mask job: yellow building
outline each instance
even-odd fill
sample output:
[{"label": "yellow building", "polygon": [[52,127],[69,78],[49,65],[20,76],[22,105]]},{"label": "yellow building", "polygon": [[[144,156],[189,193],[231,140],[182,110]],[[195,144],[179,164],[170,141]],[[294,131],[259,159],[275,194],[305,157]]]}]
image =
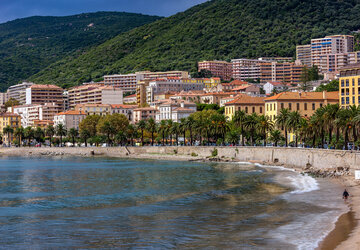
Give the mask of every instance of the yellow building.
[{"label": "yellow building", "polygon": [[191,78],[183,79],[183,82],[186,83],[203,83],[207,89],[215,88],[221,83],[221,79],[217,77],[213,77],[211,78]]},{"label": "yellow building", "polygon": [[8,126],[10,126],[14,131],[15,133],[15,129],[21,126],[21,119],[20,115],[12,113],[2,113],[4,114],[0,114],[0,131],[3,135],[3,143],[7,144],[12,143],[15,138],[13,133],[11,134],[3,133],[4,128]]},{"label": "yellow building", "polygon": [[339,89],[340,101],[340,105],[342,108],[346,108],[352,105],[354,105],[358,106],[360,103],[360,64],[358,63],[359,64],[354,64],[346,66],[341,69],[340,68]]},{"label": "yellow building", "polygon": [[75,110],[77,111],[81,111],[85,112],[86,115],[94,115],[105,116],[110,114],[111,112],[111,105],[105,104],[78,104],[75,106]]},{"label": "yellow building", "polygon": [[256,113],[259,115],[263,115],[265,112],[265,106],[264,97],[254,97],[243,94],[240,94],[232,101],[225,103],[225,115],[229,121],[230,120],[232,119],[236,111],[244,111],[246,114],[251,115],[252,113]]},{"label": "yellow building", "polygon": [[[320,108],[329,104],[335,104],[339,102],[339,92],[323,92],[283,92],[271,97],[265,99],[265,114],[270,117],[271,120],[275,122],[276,120],[276,116],[280,114],[281,109],[287,109],[291,112],[293,111],[297,111],[304,117],[310,117],[315,113],[316,109]],[[291,134],[288,134],[290,142],[291,141],[295,140],[295,135]]]}]

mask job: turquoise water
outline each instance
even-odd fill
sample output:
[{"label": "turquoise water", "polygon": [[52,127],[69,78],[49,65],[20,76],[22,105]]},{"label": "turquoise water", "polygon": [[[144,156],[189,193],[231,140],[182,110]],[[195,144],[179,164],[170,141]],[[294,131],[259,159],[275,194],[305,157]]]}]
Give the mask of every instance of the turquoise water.
[{"label": "turquoise water", "polygon": [[107,158],[0,158],[0,244],[2,248],[160,248],[177,248],[286,249],[311,249],[331,230],[336,219],[346,208],[336,195],[342,191],[337,187],[323,180],[317,180],[278,168],[265,168],[260,166],[245,164],[211,164],[180,162],[152,161],[137,161]]}]

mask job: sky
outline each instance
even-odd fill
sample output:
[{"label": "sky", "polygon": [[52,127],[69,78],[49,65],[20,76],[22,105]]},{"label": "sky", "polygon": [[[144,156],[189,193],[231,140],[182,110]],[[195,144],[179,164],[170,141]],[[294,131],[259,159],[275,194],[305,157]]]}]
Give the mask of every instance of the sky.
[{"label": "sky", "polygon": [[0,23],[1,23],[19,18],[27,17],[36,15],[45,16],[63,16],[89,12],[104,11],[121,11],[154,15],[165,16],[169,16],[181,11],[183,11],[195,5],[205,2],[207,0],[0,0]]}]

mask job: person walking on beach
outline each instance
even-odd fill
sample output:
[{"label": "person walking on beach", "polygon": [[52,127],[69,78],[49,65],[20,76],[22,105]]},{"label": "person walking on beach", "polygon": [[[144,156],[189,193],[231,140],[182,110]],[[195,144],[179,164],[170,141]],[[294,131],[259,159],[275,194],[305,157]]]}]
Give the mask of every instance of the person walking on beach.
[{"label": "person walking on beach", "polygon": [[347,190],[345,189],[343,193],[343,199],[346,200],[347,200],[347,199],[349,196],[349,194]]}]

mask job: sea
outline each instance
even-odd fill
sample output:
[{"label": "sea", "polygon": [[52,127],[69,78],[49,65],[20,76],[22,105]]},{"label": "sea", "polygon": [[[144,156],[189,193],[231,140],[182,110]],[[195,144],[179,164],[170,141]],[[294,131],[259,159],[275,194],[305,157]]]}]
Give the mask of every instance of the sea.
[{"label": "sea", "polygon": [[246,163],[202,163],[152,160],[128,160],[116,158],[38,158],[0,157],[0,248],[9,249],[119,248],[128,249],[288,249],[315,249],[328,233],[334,229],[335,223],[340,215],[349,210],[341,198],[342,188],[326,179],[315,179],[286,168]]}]

